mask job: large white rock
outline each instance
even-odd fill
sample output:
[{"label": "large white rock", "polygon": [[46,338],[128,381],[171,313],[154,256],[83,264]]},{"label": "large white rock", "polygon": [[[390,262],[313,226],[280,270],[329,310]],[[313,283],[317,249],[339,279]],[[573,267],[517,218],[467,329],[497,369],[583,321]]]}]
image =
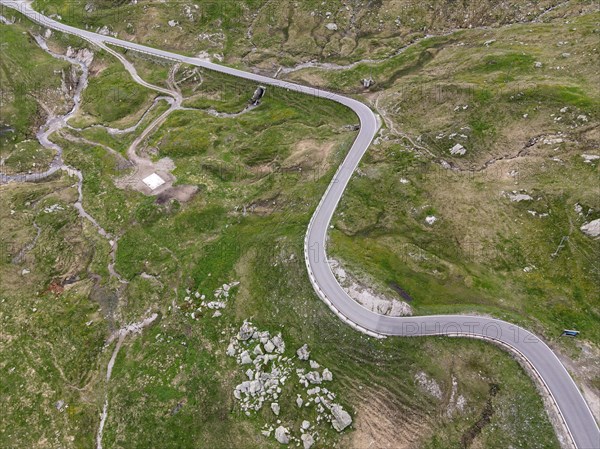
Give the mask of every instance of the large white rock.
[{"label": "large white rock", "polygon": [[581,226],[580,230],[585,234],[591,237],[599,237],[600,235],[600,219],[596,219],[582,226]]},{"label": "large white rock", "polygon": [[278,416],[279,416],[280,411],[280,407],[278,403],[271,403],[271,408],[274,414]]},{"label": "large white rock", "polygon": [[250,382],[250,385],[248,390],[251,395],[253,395],[261,391],[262,391],[263,387],[260,381],[259,380],[255,380]]},{"label": "large white rock", "polygon": [[460,144],[456,144],[450,149],[450,153],[453,155],[464,155],[466,152],[467,151],[465,147],[464,147]]},{"label": "large white rock", "polygon": [[314,442],[314,439],[312,435],[308,433],[304,433],[303,435],[302,433],[301,440],[302,440],[304,449],[309,449],[313,446]]},{"label": "large white rock", "polygon": [[322,377],[323,381],[331,381],[333,380],[333,376],[330,370],[326,368],[325,368],[322,374]]},{"label": "large white rock", "polygon": [[266,353],[271,353],[274,351],[275,347],[274,343],[270,340],[269,339],[265,345],[264,345]]},{"label": "large white rock", "polygon": [[285,350],[285,344],[282,337],[280,333],[279,334],[274,336],[272,339],[272,341],[276,348],[278,353],[283,353]]},{"label": "large white rock", "polygon": [[325,25],[328,30],[333,31],[337,31],[338,29],[338,28],[337,24],[333,23],[328,23]]},{"label": "large white rock", "polygon": [[297,350],[297,355],[300,360],[308,360],[310,355],[310,351],[308,349],[308,345],[306,344]]},{"label": "large white rock", "polygon": [[241,327],[238,336],[239,339],[244,341],[250,339],[252,336],[255,330],[250,323],[249,323],[245,321]]},{"label": "large white rock", "polygon": [[275,438],[279,443],[288,445],[290,440],[289,437],[289,430],[282,426],[279,426],[275,431]]},{"label": "large white rock", "polygon": [[315,371],[314,372],[310,372],[306,375],[306,379],[312,384],[321,384],[322,380],[319,372]]},{"label": "large white rock", "polygon": [[342,406],[338,405],[339,404],[334,404],[331,408],[332,416],[333,414],[332,424],[335,430],[339,432],[343,431],[346,428],[352,423],[352,419],[349,413],[343,410]]},{"label": "large white rock", "polygon": [[244,351],[240,356],[240,363],[243,365],[252,363],[252,359],[249,354],[248,351]]},{"label": "large white rock", "polygon": [[530,195],[521,193],[511,193],[513,194],[508,194],[509,199],[513,202],[531,201],[534,199]]},{"label": "large white rock", "polygon": [[585,163],[592,163],[592,162],[600,159],[600,157],[599,155],[591,154],[583,154],[581,155],[584,160]]}]

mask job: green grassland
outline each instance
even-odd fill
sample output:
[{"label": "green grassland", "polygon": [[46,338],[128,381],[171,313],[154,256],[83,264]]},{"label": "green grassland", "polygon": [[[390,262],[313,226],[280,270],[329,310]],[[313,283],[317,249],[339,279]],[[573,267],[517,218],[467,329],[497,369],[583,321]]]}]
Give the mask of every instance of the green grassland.
[{"label": "green grassland", "polygon": [[41,147],[38,142],[30,140],[25,140],[3,148],[6,155],[2,154],[0,157],[4,157],[3,164],[0,164],[4,173],[18,173],[29,172],[46,168],[50,163],[55,155],[53,151]]},{"label": "green grassland", "polygon": [[96,124],[110,125],[119,128],[125,128],[134,124],[140,119],[143,112],[150,107],[157,93],[136,83],[120,62],[105,52],[96,52],[93,65],[90,69],[94,74],[83,94],[82,108],[79,114],[71,120],[72,125],[78,127]]},{"label": "green grassland", "polygon": [[[5,377],[0,396],[6,412],[1,423],[0,442],[1,447],[92,447],[106,391],[110,402],[103,443],[105,447],[149,447],[160,441],[161,447],[265,448],[279,446],[259,433],[263,423],[276,420],[268,409],[246,418],[233,398],[233,387],[244,379],[243,371],[223,352],[244,319],[250,318],[262,329],[283,333],[290,357],[301,344],[309,343],[315,359],[334,372],[333,388],[342,404],[354,413],[355,430],[339,436],[327,425],[319,425],[319,447],[361,447],[371,437],[381,444],[396,445],[399,432],[420,447],[458,447],[491,402],[491,421],[474,440],[485,447],[555,448],[559,447],[534,386],[520,366],[503,352],[482,342],[438,339],[374,340],[356,333],[339,321],[313,293],[302,259],[302,241],[310,215],[355,135],[345,127],[356,123],[354,115],[334,104],[271,88],[260,106],[235,118],[217,118],[200,111],[177,111],[146,143],[174,161],[179,182],[197,185],[201,191],[189,203],[161,202],[133,191],[117,189],[112,180],[120,175],[114,156],[99,146],[77,144],[55,135],[54,140],[64,148],[65,162],[83,172],[84,207],[109,232],[120,238],[115,268],[129,283],[124,289],[108,274],[109,244],[71,208],[78,195],[72,179],[59,172],[44,183],[0,187],[0,219],[3,223],[0,302],[2,369]],[[204,72],[199,107],[237,113],[256,86]],[[239,279],[241,286],[219,319],[207,314],[193,321],[186,312],[185,288],[210,293],[221,284]],[[110,384],[104,381],[106,366],[115,345],[103,346],[111,332],[146,315],[149,311],[159,312],[159,320],[138,336],[128,337],[117,359]],[[281,399],[283,424],[295,427],[312,412],[300,412],[292,405],[299,385],[291,381]],[[414,375],[422,370],[437,381],[445,394],[438,400],[416,386]],[[466,402],[463,412],[447,415],[453,377]],[[90,140],[105,144],[111,137],[92,127],[80,133]],[[102,99],[84,95],[84,111],[102,111]],[[386,425],[380,435],[370,434],[369,427],[382,420]],[[104,72],[93,73],[90,86],[99,85]],[[125,116],[139,114],[147,105],[142,102]],[[60,411],[55,405],[61,400],[68,406]],[[194,86],[184,83],[182,90],[192,92]],[[500,388],[495,395],[489,394],[493,384]],[[221,94],[215,86],[231,87]],[[37,241],[35,223],[41,230]]]},{"label": "green grassland", "polygon": [[[86,208],[101,202],[124,215],[133,209],[137,212],[122,227],[117,269],[131,280],[123,298],[110,309],[115,293],[105,271],[107,244],[69,208],[76,194],[68,179],[59,178],[45,185],[13,186],[2,190],[1,220],[16,232],[3,234],[14,238],[9,257],[33,237],[32,220],[44,229],[36,246],[21,264],[3,263],[1,267],[4,287],[0,307],[3,322],[2,369],[8,373],[2,392],[10,406],[3,422],[2,447],[14,447],[16,441],[31,447],[59,444],[68,447],[89,447],[93,440],[103,402],[103,375],[112,348],[102,349],[110,330],[139,318],[148,309],[161,312],[159,322],[125,345],[117,360],[108,392],[111,401],[104,439],[106,447],[146,447],[160,437],[162,447],[277,447],[257,432],[263,422],[274,422],[268,411],[248,420],[239,410],[232,396],[233,386],[242,380],[243,373],[224,352],[229,336],[233,335],[243,319],[250,317],[262,328],[284,333],[290,355],[304,342],[310,343],[314,359],[334,370],[334,387],[344,403],[357,413],[354,419],[381,419],[373,401],[395,413],[386,426],[385,439],[394,444],[399,429],[430,447],[458,447],[462,436],[480,416],[489,398],[489,385],[500,384],[500,391],[492,400],[495,412],[490,425],[478,438],[487,447],[502,447],[520,442],[522,447],[557,447],[537,393],[521,368],[501,351],[483,343],[445,339],[372,340],[348,329],[314,296],[302,264],[302,238],[309,215],[307,208],[296,208],[297,202],[316,204],[322,187],[295,192],[296,202],[266,216],[233,217],[216,195],[152,215],[157,205],[138,194],[129,194],[119,190],[100,195],[92,190],[93,176],[85,188]],[[185,315],[182,289],[188,286],[207,293],[230,279],[241,279],[241,289],[218,320],[207,315],[195,322]],[[67,150],[69,163],[77,162],[85,177],[97,171],[106,187],[110,185],[108,164],[101,152],[84,152],[74,147]],[[443,399],[431,398],[416,387],[413,374],[423,370],[439,382],[445,392]],[[463,413],[445,418],[452,375],[459,381],[459,390],[468,403]],[[301,419],[291,404],[296,392],[292,385],[280,418],[292,424]],[[80,279],[59,295],[48,287],[68,275]],[[325,426],[321,429],[322,447],[327,447],[338,438]],[[43,207],[61,203],[67,212],[43,213]],[[353,442],[355,431],[344,436],[343,446],[362,447]],[[158,282],[140,277],[138,269],[157,276]],[[60,399],[70,406],[62,413],[53,407]],[[177,415],[172,415],[173,407],[182,401],[186,404]],[[97,216],[108,229],[112,217]],[[538,436],[534,442],[525,438],[534,431]],[[172,300],[183,309],[172,310]],[[26,266],[32,273],[20,274]]]},{"label": "green grassland", "polygon": [[[98,30],[104,27],[123,38],[162,48],[193,54],[201,52],[222,57],[229,63],[240,63],[269,70],[281,64],[288,65],[313,59],[340,62],[386,57],[412,41],[429,34],[442,34],[454,29],[498,25],[530,20],[560,2],[549,0],[532,3],[471,0],[466,2],[440,1],[414,2],[406,0],[381,1],[371,0],[363,4],[348,4],[340,0],[313,0],[300,2],[263,0],[160,2],[142,0],[135,3],[121,2],[70,0],[36,0],[33,7],[48,14],[55,14],[67,23]],[[337,24],[337,30],[330,30],[325,26],[330,23]],[[587,6],[593,2],[583,2]]]},{"label": "green grassland", "polygon": [[[15,132],[2,134],[4,144],[10,142],[9,135],[17,142],[33,135],[33,130],[44,122],[43,118],[44,114],[39,102],[47,102],[60,100],[61,75],[69,69],[69,64],[54,58],[39,47],[29,33],[28,28],[17,24],[11,26],[0,24],[0,32],[2,59],[0,75],[0,83],[2,90],[1,124],[12,128]],[[58,110],[62,106],[63,111],[68,105],[68,99],[63,98]]]},{"label": "green grassland", "polygon": [[[596,154],[599,97],[595,29],[599,15],[593,14],[570,20],[568,24],[516,25],[491,31],[465,31],[430,44],[437,48],[430,59],[412,74],[402,68],[431,50],[425,41],[397,58],[397,67],[391,61],[377,68],[377,103],[387,119],[387,137],[369,151],[360,169],[363,176],[354,177],[338,211],[331,246],[332,253],[360,273],[372,275],[382,290],[391,292],[391,283],[401,285],[414,299],[416,313],[480,311],[522,322],[577,356],[576,345],[557,338],[565,327],[580,329],[584,339],[597,345],[600,340],[598,328],[599,243],[578,230],[585,222],[598,218],[600,186],[598,164],[585,163],[582,154]],[[325,85],[353,89],[345,80],[362,76],[348,72],[343,80],[339,74],[321,73]],[[532,201],[513,202],[502,192],[530,192]],[[452,155],[448,150],[458,143],[468,149],[464,156]],[[440,220],[432,226],[425,224],[425,217],[434,215]],[[568,244],[552,257],[564,237],[568,237]],[[441,167],[441,160],[452,165],[453,170]],[[399,69],[405,74],[397,79]]]},{"label": "green grassland", "polygon": [[0,24],[0,158],[6,163],[6,171],[33,169],[34,157],[39,157],[39,165],[49,162],[46,154],[30,144],[17,144],[28,139],[35,139],[35,130],[45,122],[47,114],[44,107],[63,113],[69,108],[70,98],[61,88],[61,79],[69,81],[70,70],[68,64],[53,58],[38,46],[26,27],[15,24],[11,26]]},{"label": "green grassland", "polygon": [[[1,371],[6,379],[0,387],[2,402],[9,405],[0,426],[0,447],[93,447],[106,391],[110,402],[103,447],[162,447],[267,448],[280,446],[259,434],[263,424],[276,422],[268,408],[246,418],[233,397],[233,386],[245,379],[243,371],[224,351],[244,319],[251,319],[259,328],[283,333],[289,357],[304,343],[311,345],[312,357],[335,374],[332,389],[354,418],[354,429],[339,436],[329,425],[320,425],[318,447],[396,446],[401,439],[422,448],[459,448],[483,415],[491,411],[489,423],[474,438],[473,447],[558,448],[558,443],[534,385],[519,365],[501,350],[483,342],[437,338],[373,340],[355,332],[337,319],[313,293],[303,261],[303,238],[311,214],[356,133],[348,130],[358,119],[336,104],[270,88],[259,107],[235,117],[214,117],[203,111],[177,111],[144,144],[175,161],[178,183],[199,186],[199,193],[187,203],[165,202],[114,186],[114,179],[121,175],[114,157],[100,146],[76,144],[58,135],[53,139],[63,147],[65,162],[83,172],[83,207],[108,231],[119,238],[115,269],[130,283],[124,287],[108,275],[109,245],[72,207],[77,198],[73,179],[60,172],[46,183],[0,186],[0,221],[3,225],[0,264]],[[502,271],[514,261],[481,258],[466,266],[447,243],[457,230],[447,227],[430,229],[421,225],[425,214],[445,215],[444,200],[461,212],[458,205],[433,195],[456,184],[472,199],[484,188],[468,179],[434,176],[421,168],[428,160],[388,141],[372,147],[336,218],[331,249],[354,269],[360,267],[384,287],[392,278],[414,295],[416,309],[425,312],[460,308],[498,312],[522,321],[522,312],[535,313],[546,331],[551,307],[504,305],[497,295],[506,293]],[[149,106],[154,94],[130,84],[114,59],[100,54],[88,88],[93,92],[124,88],[137,100],[113,111],[102,95],[84,95],[85,124],[107,123],[130,126]],[[191,68],[182,66],[176,75],[189,106],[236,114],[244,108],[256,85],[203,71],[189,78]],[[539,213],[551,206],[563,211],[549,220],[577,220],[569,208],[559,209],[567,194],[598,211],[592,191],[583,199],[575,187],[561,197],[559,185],[578,179],[585,186],[594,175],[594,168],[578,160],[576,150],[564,147],[578,171],[561,173],[559,168],[527,177],[518,188],[544,188]],[[193,321],[184,300],[186,288],[209,294],[232,279],[242,282],[219,319],[206,314]],[[159,319],[139,335],[127,337],[116,361],[110,384],[105,382],[106,367],[115,344],[103,347],[111,332],[150,313],[159,312]],[[586,305],[590,284],[586,265],[569,246],[573,268],[559,258],[554,273],[575,273],[581,280],[576,304]],[[296,429],[304,417],[293,404],[299,385],[290,381],[281,399],[281,422]],[[118,139],[98,127],[68,133],[123,151],[137,133]],[[400,263],[397,248],[406,242],[426,250],[428,243],[448,248],[434,258]],[[501,217],[507,222],[517,213],[523,222],[531,219],[524,206],[496,196],[487,209],[489,222],[498,222],[493,210],[512,208]],[[166,85],[167,66],[132,59],[146,80]],[[414,375],[423,371],[441,386],[442,398],[433,398],[417,386]],[[448,413],[453,377],[466,404],[462,412]],[[546,265],[536,260],[539,297],[545,290]],[[522,230],[524,241],[539,231],[539,221],[527,221]],[[580,250],[588,254],[594,249],[584,237],[572,235]],[[35,222],[42,230],[33,248],[14,259],[36,236]],[[161,102],[144,123],[167,107]],[[61,412],[54,406],[61,399],[69,406]],[[584,316],[578,309],[573,315],[585,326]],[[398,184],[399,177],[410,177],[409,186]],[[45,212],[57,203],[62,210]],[[435,298],[451,298],[440,305]],[[517,255],[523,242],[514,246]]]}]

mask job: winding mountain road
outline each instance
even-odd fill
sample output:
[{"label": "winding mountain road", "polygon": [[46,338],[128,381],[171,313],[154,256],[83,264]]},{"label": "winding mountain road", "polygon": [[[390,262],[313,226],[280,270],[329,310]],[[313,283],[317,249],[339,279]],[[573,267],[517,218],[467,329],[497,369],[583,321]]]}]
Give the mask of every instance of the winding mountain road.
[{"label": "winding mountain road", "polygon": [[0,5],[14,9],[43,26],[80,37],[94,44],[109,44],[162,58],[205,68],[253,81],[335,101],[349,107],[357,114],[361,125],[359,133],[350,150],[324,194],[310,222],[305,239],[305,259],[311,282],[319,297],[346,323],[358,330],[375,337],[392,336],[431,336],[435,335],[467,337],[484,339],[500,345],[518,355],[546,389],[573,444],[578,449],[600,449],[600,431],[590,409],[572,378],[552,350],[539,338],[527,330],[504,321],[479,316],[447,315],[412,317],[392,317],[375,314],[360,305],[350,298],[337,282],[327,261],[326,248],[327,232],[334,212],[352,175],[379,128],[379,120],[369,107],[357,100],[311,87],[289,83],[198,59],[184,56],[80,29],[60,23],[35,11],[24,1],[0,0]]}]

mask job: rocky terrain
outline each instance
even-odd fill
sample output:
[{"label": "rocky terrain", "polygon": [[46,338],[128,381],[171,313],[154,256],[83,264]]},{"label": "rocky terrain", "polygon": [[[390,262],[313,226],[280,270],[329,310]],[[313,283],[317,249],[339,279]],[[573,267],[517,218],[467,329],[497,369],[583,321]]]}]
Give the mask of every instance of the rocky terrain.
[{"label": "rocky terrain", "polygon": [[[371,340],[348,329],[314,296],[300,253],[308,219],[356,133],[356,118],[342,107],[270,89],[260,107],[245,108],[254,85],[126,52],[116,54],[42,29],[12,15],[2,21],[2,77],[28,69],[12,80],[50,81],[40,92],[69,92],[77,87],[77,72],[40,49],[32,35],[44,36],[54,53],[86,60],[91,76],[77,117],[48,139],[63,148],[68,171],[59,171],[42,182],[2,185],[0,252],[0,318],[3,324],[1,369],[7,386],[0,395],[9,406],[0,425],[1,447],[153,447],[192,447],[200,442],[214,449],[298,447],[399,448],[478,447],[542,449],[559,447],[536,390],[519,366],[501,351],[478,342],[437,339]],[[585,394],[595,395],[595,308],[582,311],[591,290],[587,271],[598,236],[598,206],[586,181],[596,173],[594,91],[578,87],[587,77],[595,25],[583,17],[590,5],[576,2],[431,4],[415,5],[404,2],[265,2],[234,11],[229,1],[210,11],[198,3],[108,2],[35,2],[58,19],[107,34],[225,62],[361,95],[386,122],[343,200],[329,242],[343,263],[332,266],[350,296],[369,309],[394,316],[464,309],[535,318],[534,326],[579,327],[593,342],[557,341],[590,381]],[[140,158],[172,161],[167,169],[197,194],[185,198],[153,196],[114,184],[130,168],[124,156],[138,138]],[[25,96],[30,122],[0,124],[0,137],[17,135],[13,155],[0,157],[16,174],[44,163],[48,155],[31,143],[49,114]],[[189,98],[164,121],[159,118],[174,104],[134,78]],[[436,91],[418,82],[446,83]],[[557,26],[567,38],[546,33]],[[553,81],[552,89],[527,89]],[[552,238],[538,245],[541,230]],[[540,50],[536,41],[553,40]],[[122,58],[136,68],[127,71]]]},{"label": "rocky terrain", "polygon": [[[298,349],[295,357],[286,356],[286,346],[281,334],[272,335],[267,331],[261,331],[246,320],[236,336],[231,338],[227,351],[227,355],[235,358],[242,369],[246,368],[245,374],[248,379],[237,385],[234,391],[234,396],[240,403],[240,408],[248,417],[261,410],[268,403],[273,415],[263,427],[262,434],[268,438],[272,436],[281,444],[302,444],[305,449],[310,449],[314,443],[319,441],[319,427],[329,422],[336,431],[341,432],[352,424],[352,417],[341,405],[335,402],[337,395],[327,387],[334,379],[331,371],[310,358],[310,350],[306,344]],[[290,408],[296,408],[300,410],[295,416],[295,422],[302,421],[299,427],[285,421],[286,411]],[[313,423],[303,417],[317,416]]]},{"label": "rocky terrain", "polygon": [[352,299],[371,311],[384,315],[395,316],[408,316],[412,315],[412,309],[408,303],[394,298],[391,298],[360,283],[349,273],[345,270],[337,260],[333,259],[329,259],[329,263],[335,276],[340,284]]}]

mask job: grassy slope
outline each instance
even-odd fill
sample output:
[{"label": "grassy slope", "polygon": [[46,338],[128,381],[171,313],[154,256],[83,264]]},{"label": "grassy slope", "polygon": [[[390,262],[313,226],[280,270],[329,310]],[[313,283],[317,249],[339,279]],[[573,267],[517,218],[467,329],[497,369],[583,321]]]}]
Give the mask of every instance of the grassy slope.
[{"label": "grassy slope", "polygon": [[[597,134],[599,96],[594,30],[598,15],[587,15],[560,25],[520,25],[496,31],[466,32],[450,37],[417,72],[396,80],[396,73],[407,65],[408,53],[378,68],[377,75],[381,81],[378,103],[393,125],[419,140],[431,153],[408,151],[414,147],[405,140],[385,141],[371,150],[360,169],[365,176],[354,178],[335,219],[338,230],[332,234],[333,253],[347,261],[355,269],[371,273],[385,290],[391,282],[401,285],[412,295],[417,312],[426,313],[477,310],[524,321],[554,341],[565,327],[581,329],[584,339],[598,344],[598,274],[595,262],[599,250],[598,243],[583,235],[578,229],[584,222],[598,218],[598,165],[583,163],[582,153],[597,153],[592,142]],[[514,203],[502,195],[503,191],[522,190],[529,192],[535,201]],[[330,84],[345,89],[345,80],[356,79],[361,73],[323,75]],[[452,162],[459,172],[449,171],[429,162],[433,158]],[[466,156],[451,156],[448,149],[459,142],[467,148]],[[569,236],[569,244],[555,258],[551,257],[563,236]],[[569,42],[577,42],[577,46],[557,44],[557,26]],[[442,220],[431,227],[424,223],[427,215],[435,215]],[[428,52],[431,47],[424,41],[414,52]],[[562,137],[563,143],[543,143],[557,136]],[[583,215],[575,211],[575,204],[582,205]],[[534,68],[534,61],[542,61],[542,68]],[[536,267],[532,272],[524,272],[525,267]],[[411,183],[398,183],[402,177]],[[482,43],[494,39],[489,47]],[[537,143],[527,146],[535,138]]]},{"label": "grassy slope", "polygon": [[103,52],[96,52],[94,61],[91,70],[94,74],[83,94],[83,100],[82,107],[78,115],[71,120],[73,126],[88,126],[99,123],[120,128],[125,128],[134,124],[140,119],[141,115],[151,104],[157,93],[140,85],[133,80],[128,72],[119,61]]},{"label": "grassy slope", "polygon": [[[405,0],[382,1],[372,0],[357,5],[339,0],[294,2],[288,1],[245,0],[236,2],[206,2],[202,1],[174,2],[140,1],[136,3],[96,1],[37,0],[33,6],[47,14],[57,13],[67,23],[98,29],[106,25],[121,37],[156,46],[195,54],[200,51],[224,56],[229,63],[241,62],[254,67],[260,66],[269,70],[279,64],[292,65],[297,62],[315,59],[334,61],[347,61],[387,56],[413,40],[428,34],[439,34],[451,29],[503,24],[527,20],[559,2],[553,0],[527,3],[519,2],[499,2],[475,0],[465,2],[441,1],[413,2]],[[331,31],[326,28],[327,23],[336,23],[338,31]],[[252,32],[248,39],[247,31],[251,26]]]},{"label": "grassy slope", "polygon": [[[257,427],[273,417],[266,412],[250,420],[241,415],[231,396],[233,386],[244,378],[241,370],[223,354],[228,339],[245,318],[252,317],[260,327],[283,332],[291,353],[304,342],[311,344],[315,358],[334,372],[334,388],[345,405],[358,412],[357,421],[371,416],[370,404],[378,403],[398,413],[391,424],[409,438],[421,435],[415,446],[455,448],[484,408],[491,383],[501,385],[493,401],[496,412],[477,442],[485,447],[557,447],[536,391],[518,365],[499,350],[482,343],[425,339],[373,341],[358,335],[339,322],[313,294],[302,263],[302,238],[311,212],[348,145],[351,135],[339,129],[355,119],[329,104],[281,93],[268,97],[260,108],[236,120],[218,120],[194,112],[177,115],[154,138],[162,153],[174,157],[181,180],[205,187],[190,204],[160,206],[134,192],[116,190],[110,178],[115,174],[113,159],[98,147],[85,151],[64,141],[66,161],[84,171],[85,207],[106,229],[124,231],[119,249],[117,269],[132,281],[115,313],[115,325],[136,320],[149,308],[162,312],[160,322],[126,345],[118,358],[110,388],[111,407],[105,434],[106,447],[146,447],[160,440],[163,447],[268,447],[274,445],[260,436]],[[98,352],[109,331],[100,313],[111,309],[114,286],[106,280],[107,243],[97,241],[91,259],[80,258],[63,262],[54,254],[89,254],[64,247],[71,233],[95,238],[96,234],[70,212],[47,217],[38,209],[31,210],[26,204],[46,192],[51,194],[47,204],[53,204],[64,187],[70,195],[61,200],[67,205],[75,200],[67,180],[56,180],[53,184],[3,189],[1,218],[11,225],[9,252],[10,256],[32,238],[31,220],[37,215],[45,230],[33,254],[20,266],[3,261],[1,277],[19,288],[3,288],[0,311],[6,337],[2,342],[3,369],[10,373],[3,395],[12,403],[1,439],[2,447],[58,445],[90,447],[103,401],[101,383],[109,352]],[[231,279],[242,280],[241,290],[219,321],[206,317],[195,323],[182,312],[168,309],[173,300],[182,306],[183,288],[190,287],[206,292]],[[279,170],[297,141],[309,137],[334,144],[327,173],[316,170],[313,159],[304,162],[308,176]],[[467,410],[453,419],[444,418],[452,375],[458,378],[459,392],[467,398]],[[432,400],[418,390],[412,376],[423,369],[443,386],[444,400]],[[184,151],[164,135],[169,126],[179,127],[181,132],[205,132],[206,137]],[[53,279],[75,271],[85,280],[57,298],[44,290]],[[98,273],[103,279],[91,297],[101,305],[87,300],[90,273]],[[359,447],[355,437],[366,433],[361,429],[344,437],[344,444]],[[236,206],[259,204],[258,212],[244,216]],[[52,407],[59,398],[69,402],[68,412],[61,414]],[[281,416],[285,423],[297,422],[298,416],[290,407]],[[182,399],[188,401],[180,413],[172,417],[169,410]],[[276,139],[269,133],[272,123],[285,122]],[[141,271],[158,276],[163,286],[140,276]],[[275,171],[269,176],[251,170],[259,165]],[[26,347],[34,347],[36,357],[22,358]],[[68,331],[55,325],[70,315]],[[34,277],[19,276],[23,267],[31,267]],[[330,443],[336,437],[325,427],[322,434]],[[277,152],[267,152],[274,142],[280,146]],[[391,431],[387,437],[393,444],[398,436]],[[42,338],[30,339],[42,328]],[[170,337],[160,342],[157,333]],[[524,436],[536,434],[535,442]]]},{"label": "grassy slope", "polygon": [[25,171],[46,165],[51,158],[33,142],[16,145],[24,140],[34,138],[36,129],[43,123],[47,114],[39,103],[41,102],[53,109],[65,111],[70,100],[61,92],[61,76],[68,72],[68,64],[53,58],[37,46],[36,42],[23,26],[16,25],[8,26],[0,23],[0,85],[1,89],[0,106],[0,158],[6,159],[6,171]]}]

